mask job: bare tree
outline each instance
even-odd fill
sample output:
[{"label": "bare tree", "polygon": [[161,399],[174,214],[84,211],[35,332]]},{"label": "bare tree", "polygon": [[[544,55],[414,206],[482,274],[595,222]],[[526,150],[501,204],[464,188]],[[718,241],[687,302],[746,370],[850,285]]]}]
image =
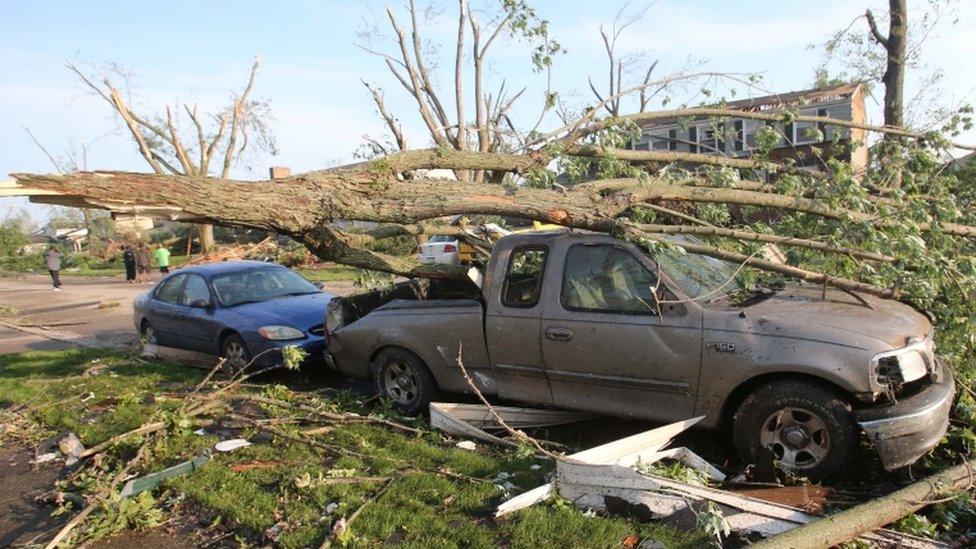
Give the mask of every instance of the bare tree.
[{"label": "bare tree", "polygon": [[643,76],[638,94],[637,112],[645,112],[652,98],[665,88],[654,89],[650,86],[652,74],[658,65],[658,61],[649,62],[646,52],[640,52],[628,54],[619,51],[618,42],[626,30],[642,20],[654,4],[648,2],[642,7],[632,10],[633,2],[627,2],[618,10],[609,28],[604,24],[600,25],[599,32],[607,58],[607,92],[601,93],[590,76],[588,83],[590,90],[609,115],[618,116],[622,113],[621,104],[626,95],[622,93],[625,88],[624,81],[625,76],[632,72],[640,72]]},{"label": "bare tree", "polygon": [[[839,65],[841,79],[880,82],[885,88],[883,101],[884,125],[891,127],[902,127],[912,122],[907,104],[915,105],[924,104],[923,99],[938,88],[934,84],[942,77],[940,72],[923,68],[920,55],[923,47],[946,22],[953,25],[955,0],[931,0],[913,16],[913,21],[910,26],[907,0],[888,0],[888,9],[879,14],[869,9],[831,37],[822,45],[824,54],[821,66],[818,70],[818,79],[825,79],[832,64]],[[909,70],[914,70],[922,81],[916,96],[906,103],[905,97],[906,75]],[[892,139],[894,135],[888,135],[886,139]]]},{"label": "bare tree", "polygon": [[[497,152],[503,150],[521,133],[516,131],[509,114],[514,105],[524,94],[525,88],[512,93],[504,79],[495,86],[489,86],[486,75],[491,48],[504,36],[525,38],[531,41],[533,65],[537,71],[549,71],[555,54],[561,51],[561,46],[549,36],[548,23],[536,17],[534,11],[523,2],[506,2],[500,13],[490,13],[485,21],[478,17],[485,13],[472,8],[466,0],[458,0],[456,41],[453,47],[453,68],[450,94],[442,94],[436,81],[423,31],[432,10],[419,7],[415,1],[411,0],[407,8],[408,28],[403,24],[395,11],[388,7],[385,11],[387,23],[392,31],[395,53],[386,53],[372,43],[382,37],[376,28],[362,32],[363,43],[358,44],[360,48],[383,59],[391,74],[414,102],[419,116],[433,144],[458,151]],[[382,89],[375,85],[364,81],[382,119],[393,136],[392,141],[398,150],[406,150],[407,141],[398,117],[394,116],[387,107]],[[457,178],[463,181],[497,180],[503,173],[487,173],[483,170],[456,170]],[[372,153],[387,154],[392,149],[377,138],[366,137]],[[543,100],[543,113],[551,108],[553,103],[548,93]],[[470,121],[467,108],[473,105],[474,117]]]},{"label": "bare tree", "polygon": [[[96,83],[97,79],[70,62],[67,66],[90,92],[101,98],[119,115],[140,153],[154,173],[198,177],[217,175],[224,179],[229,178],[234,167],[248,150],[255,149],[276,153],[274,137],[268,126],[269,104],[266,100],[253,100],[251,96],[260,62],[257,57],[252,64],[248,79],[242,90],[232,95],[230,104],[216,113],[200,113],[197,104],[165,105],[164,115],[151,116],[133,109],[129,90],[127,75],[117,67],[110,66],[109,74],[101,76],[101,84]],[[199,228],[200,243],[205,252],[214,246],[212,224],[202,224]],[[192,126],[190,142],[184,138],[185,129],[181,122],[182,117]],[[122,80],[125,86],[121,92],[110,75]]]}]

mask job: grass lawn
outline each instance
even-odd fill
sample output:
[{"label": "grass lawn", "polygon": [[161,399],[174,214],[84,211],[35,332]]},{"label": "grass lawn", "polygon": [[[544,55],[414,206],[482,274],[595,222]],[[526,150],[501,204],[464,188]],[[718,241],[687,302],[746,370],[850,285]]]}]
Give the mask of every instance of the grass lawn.
[{"label": "grass lawn", "polygon": [[[190,503],[213,517],[211,527],[230,531],[242,542],[268,544],[266,532],[274,532],[281,547],[317,546],[330,535],[334,523],[374,498],[335,544],[353,547],[370,547],[382,544],[413,547],[620,547],[625,537],[654,538],[671,547],[701,546],[706,541],[701,534],[626,519],[587,515],[565,501],[550,501],[497,521],[492,516],[493,507],[509,496],[544,483],[553,466],[550,461],[537,458],[531,452],[480,446],[476,452],[457,449],[454,440],[427,428],[423,419],[408,423],[420,432],[411,433],[380,424],[357,422],[307,422],[308,415],[283,405],[248,403],[250,412],[232,407],[192,418],[180,410],[190,391],[203,377],[203,371],[97,350],[72,350],[0,356],[0,422],[8,426],[0,435],[0,445],[36,441],[67,428],[73,430],[88,447],[152,421],[164,421],[167,427],[164,432],[129,438],[110,447],[105,456],[58,489],[98,497],[105,502],[76,532],[76,543],[124,526],[153,523],[133,516],[159,517],[157,509]],[[197,472],[168,480],[139,505],[122,508],[106,489],[108,479],[142,447],[144,457],[134,472],[140,476],[201,455],[220,440],[239,436],[255,443],[231,453],[217,453]],[[353,412],[394,418],[381,403],[365,408],[359,394],[331,391],[298,393],[279,385],[256,385],[240,391],[333,413]],[[256,415],[279,432],[274,436],[228,417],[233,413]],[[202,425],[206,435],[193,434]]]}]

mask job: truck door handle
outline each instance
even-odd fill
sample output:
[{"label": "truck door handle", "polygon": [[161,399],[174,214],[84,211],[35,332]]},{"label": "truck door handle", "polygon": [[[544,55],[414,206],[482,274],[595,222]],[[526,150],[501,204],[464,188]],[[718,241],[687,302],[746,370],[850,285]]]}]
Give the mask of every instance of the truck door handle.
[{"label": "truck door handle", "polygon": [[570,341],[573,337],[573,332],[569,328],[559,327],[549,327],[545,330],[545,334],[548,339],[555,341]]}]

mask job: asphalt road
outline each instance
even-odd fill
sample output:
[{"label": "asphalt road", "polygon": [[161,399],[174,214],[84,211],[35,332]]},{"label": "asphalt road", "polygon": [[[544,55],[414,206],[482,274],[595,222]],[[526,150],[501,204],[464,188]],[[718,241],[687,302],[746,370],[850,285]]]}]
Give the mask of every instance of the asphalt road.
[{"label": "asphalt road", "polygon": [[[132,319],[132,302],[134,297],[152,288],[149,284],[128,284],[120,277],[96,277],[62,276],[62,291],[53,291],[49,276],[29,274],[15,277],[0,277],[0,354],[14,353],[35,350],[54,350],[77,346],[124,348],[136,345],[138,338]],[[326,290],[337,295],[346,295],[354,289],[350,282],[327,284]]]}]

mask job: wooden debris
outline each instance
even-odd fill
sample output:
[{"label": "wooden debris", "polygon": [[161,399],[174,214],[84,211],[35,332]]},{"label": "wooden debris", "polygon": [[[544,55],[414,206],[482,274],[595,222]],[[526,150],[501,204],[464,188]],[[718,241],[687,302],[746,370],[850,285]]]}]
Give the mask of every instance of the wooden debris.
[{"label": "wooden debris", "polygon": [[927,505],[942,500],[954,493],[972,488],[976,479],[976,462],[966,462],[928,477],[890,494],[851,508],[763,541],[753,546],[759,548],[790,547],[797,548],[838,546],[864,533],[891,523]]}]

